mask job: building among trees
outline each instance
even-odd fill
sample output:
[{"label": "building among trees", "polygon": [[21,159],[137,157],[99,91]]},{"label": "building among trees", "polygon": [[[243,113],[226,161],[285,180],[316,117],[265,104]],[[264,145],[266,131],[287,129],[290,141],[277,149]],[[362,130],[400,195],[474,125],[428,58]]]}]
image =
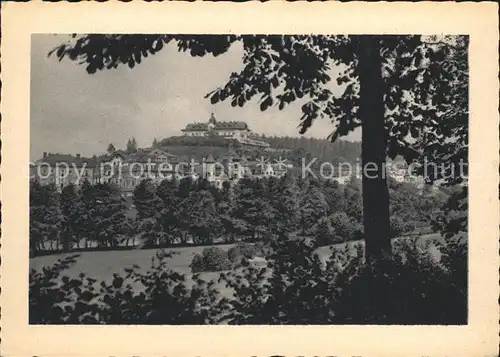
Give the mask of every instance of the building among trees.
[{"label": "building among trees", "polygon": [[194,158],[177,156],[159,148],[144,148],[128,153],[122,150],[111,151],[98,157],[86,158],[78,155],[44,153],[43,157],[30,167],[31,179],[37,181],[42,185],[54,184],[57,190],[61,191],[67,186],[72,185],[79,187],[86,181],[92,184],[103,183],[109,183],[117,186],[126,197],[131,196],[135,188],[146,179],[157,185],[164,180],[178,180],[190,176],[192,180],[205,179],[213,186],[219,189],[223,188],[225,182],[234,183],[245,177],[261,178],[266,177],[283,177],[292,166],[289,161],[260,163],[236,152],[230,143],[229,148],[225,154],[216,158],[210,153],[199,161]]}]

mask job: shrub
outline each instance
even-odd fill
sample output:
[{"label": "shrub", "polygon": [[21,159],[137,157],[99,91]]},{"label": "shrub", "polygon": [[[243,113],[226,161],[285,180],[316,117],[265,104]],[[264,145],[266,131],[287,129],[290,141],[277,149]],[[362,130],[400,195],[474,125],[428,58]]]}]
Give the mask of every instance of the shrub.
[{"label": "shrub", "polygon": [[201,255],[199,254],[195,254],[190,264],[191,271],[194,273],[201,272],[204,270],[203,259]]},{"label": "shrub", "polygon": [[408,221],[406,221],[402,218],[398,216],[393,216],[391,217],[390,218],[390,232],[391,238],[397,237],[410,232],[414,230],[416,225],[412,222]]},{"label": "shrub", "polygon": [[359,223],[353,218],[348,215],[344,212],[339,213],[335,213],[329,217],[334,231],[335,236],[332,243],[339,243],[349,241],[358,238],[359,230]]},{"label": "shrub", "polygon": [[318,246],[323,246],[345,242],[349,241],[362,239],[363,235],[362,230],[362,225],[352,217],[348,216],[344,211],[340,213],[335,213],[328,217],[322,217],[314,227],[315,239],[315,244]]},{"label": "shrub", "polygon": [[263,256],[263,244],[240,242],[236,246],[229,249],[227,253],[230,260],[234,263],[239,263],[242,258],[251,259],[256,256]]},{"label": "shrub", "polygon": [[220,248],[216,247],[211,247],[203,249],[201,256],[198,254],[194,256],[190,266],[193,273],[202,272],[212,272],[224,270],[231,269],[233,265],[232,261],[229,259],[228,252]]},{"label": "shrub", "polygon": [[234,247],[230,248],[227,253],[228,255],[228,259],[233,263],[238,263],[241,258],[241,253],[237,245]]},{"label": "shrub", "polygon": [[242,258],[240,262],[242,267],[246,267],[250,266],[250,262],[249,261],[246,257],[242,257]]},{"label": "shrub", "polygon": [[315,227],[315,234],[316,242],[315,242],[317,246],[325,246],[330,244],[335,243],[334,239],[334,230],[328,217],[322,217],[318,222]]}]

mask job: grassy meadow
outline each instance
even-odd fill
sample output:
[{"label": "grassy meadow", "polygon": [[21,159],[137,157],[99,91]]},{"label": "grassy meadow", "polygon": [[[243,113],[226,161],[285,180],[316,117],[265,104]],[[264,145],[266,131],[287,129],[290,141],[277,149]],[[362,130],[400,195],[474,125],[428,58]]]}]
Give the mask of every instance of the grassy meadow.
[{"label": "grassy meadow", "polygon": [[[107,251],[92,251],[57,254],[35,257],[30,260],[30,268],[40,270],[45,266],[49,266],[53,264],[58,260],[67,256],[72,256],[77,255],[76,264],[72,266],[62,274],[71,277],[77,277],[80,273],[84,273],[90,277],[95,278],[99,281],[104,281],[111,282],[115,273],[124,273],[124,269],[129,268],[135,265],[139,266],[141,271],[147,271],[151,266],[152,260],[158,252],[157,248],[153,249],[142,249]],[[165,250],[174,253],[172,257],[168,259],[168,267],[174,271],[185,274],[188,278],[192,276],[190,264],[195,254],[200,254],[208,246],[198,246],[194,247],[190,247],[170,248]],[[419,244],[429,241],[433,242],[441,240],[439,234],[429,234],[421,236],[419,240]],[[330,255],[330,246],[316,248],[316,252],[323,261],[327,259]],[[336,247],[344,249],[346,244],[354,255],[355,250],[354,246],[358,243],[364,244],[363,240],[337,244]],[[214,280],[218,279],[218,272],[204,272],[199,275],[206,280]],[[223,295],[230,294],[230,290],[226,288],[223,283],[218,283],[217,287]],[[439,261],[439,252],[433,243],[429,248],[434,257]],[[217,245],[217,247],[227,251],[236,244],[227,244],[225,245]],[[263,264],[263,262],[256,262],[256,264]],[[190,285],[189,279],[187,284]]]}]

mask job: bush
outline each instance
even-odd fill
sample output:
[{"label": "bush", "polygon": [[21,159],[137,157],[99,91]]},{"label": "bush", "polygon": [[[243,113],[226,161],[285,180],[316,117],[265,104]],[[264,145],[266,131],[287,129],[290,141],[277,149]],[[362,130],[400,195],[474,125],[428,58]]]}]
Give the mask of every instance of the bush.
[{"label": "bush", "polygon": [[190,264],[191,271],[194,273],[200,272],[204,271],[204,264],[202,256],[199,254],[195,254]]},{"label": "bush", "polygon": [[233,264],[228,255],[228,252],[220,248],[216,247],[212,247],[204,249],[201,255],[197,254],[194,256],[190,266],[193,273],[202,272],[212,272],[231,269]]},{"label": "bush", "polygon": [[324,246],[362,239],[363,238],[362,225],[352,217],[348,216],[344,211],[340,213],[335,213],[327,217],[322,217],[314,227],[315,239],[315,244],[318,246]]},{"label": "bush", "polygon": [[228,255],[228,259],[233,263],[238,263],[241,258],[241,253],[238,247],[236,246],[231,248],[230,248],[227,253]]},{"label": "bush", "polygon": [[390,217],[390,232],[391,238],[397,237],[413,231],[415,229],[415,225],[414,222],[407,221],[402,218],[398,216],[394,216]]},{"label": "bush", "polygon": [[263,244],[239,242],[235,247],[230,248],[227,253],[230,260],[234,263],[239,263],[242,258],[251,259],[257,256],[263,256]]},{"label": "bush", "polygon": [[322,217],[318,222],[315,227],[315,242],[317,246],[324,246],[336,243],[334,238],[334,230],[332,226],[331,221],[328,217]]}]

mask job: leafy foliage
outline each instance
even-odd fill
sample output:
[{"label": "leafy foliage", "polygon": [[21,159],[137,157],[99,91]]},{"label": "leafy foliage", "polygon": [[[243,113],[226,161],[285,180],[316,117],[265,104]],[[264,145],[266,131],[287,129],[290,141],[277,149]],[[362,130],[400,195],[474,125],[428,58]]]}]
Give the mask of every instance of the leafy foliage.
[{"label": "leafy foliage", "polygon": [[67,269],[76,262],[77,255],[73,255],[60,260],[51,267],[45,267],[40,273],[32,269],[29,278],[29,319],[30,323],[48,324],[87,323],[98,318],[98,310],[88,303],[97,296],[94,285],[96,280],[88,278],[83,273],[77,278],[71,278],[61,275],[63,271]]},{"label": "leafy foliage", "polygon": [[[179,51],[187,52],[192,56],[219,55],[224,53],[236,42],[241,43],[244,51],[242,70],[231,74],[226,84],[206,95],[212,104],[228,100],[233,107],[242,106],[258,96],[261,111],[275,105],[281,110],[294,101],[301,101],[300,133],[305,133],[317,119],[331,119],[334,129],[330,136],[331,141],[363,126],[362,164],[375,164],[380,175],[373,179],[363,174],[363,215],[368,254],[378,261],[390,253],[389,196],[382,166],[387,155],[392,158],[401,155],[406,161],[418,163],[416,171],[425,174],[430,162],[444,165],[425,177],[430,181],[442,179],[450,185],[463,182],[462,166],[467,167],[468,125],[468,36],[374,35],[295,35],[291,36],[275,35],[93,35],[73,36],[74,42],[58,46],[54,51],[60,60],[65,57],[85,63],[88,73],[125,64],[132,68],[145,57],[162,49],[164,44],[175,42]],[[328,86],[332,79],[332,74],[344,92],[336,97]],[[309,211],[321,205],[308,201]]]},{"label": "leafy foliage", "polygon": [[58,196],[54,185],[41,185],[37,182],[30,182],[30,254],[33,255],[40,250],[45,249],[45,243],[49,242],[53,248],[54,242],[59,242],[60,214],[57,203]]},{"label": "leafy foliage", "polygon": [[204,249],[201,255],[197,254],[194,256],[192,261],[190,265],[193,273],[202,272],[218,271],[231,269],[233,265],[228,255],[227,251],[217,247],[212,247]]},{"label": "leafy foliage", "polygon": [[[323,35],[266,36],[258,35],[111,35],[91,34],[83,36],[73,35],[71,41],[52,50],[61,61],[65,56],[84,64],[89,73],[126,64],[132,68],[149,55],[158,52],[167,44],[175,42],[179,51],[188,52],[191,56],[218,55],[225,53],[233,43],[239,42],[244,46],[243,69],[237,73],[232,73],[227,83],[207,95],[213,103],[230,99],[232,106],[242,106],[256,96],[260,96],[260,108],[264,110],[273,105],[282,109],[295,100],[303,100],[301,123],[301,132],[305,132],[317,118],[331,118],[337,126],[331,137],[332,141],[361,125],[359,115],[358,55],[363,36]],[[388,152],[392,158],[399,154],[412,161],[418,156],[432,158],[431,162],[457,162],[462,159],[467,147],[468,89],[467,54],[468,38],[464,36],[418,36],[387,35],[375,37],[383,57],[382,70],[384,83],[387,130],[389,135]],[[336,83],[346,89],[340,97],[335,97],[327,85],[332,79],[332,72],[335,68]],[[443,136],[456,139],[445,143],[438,139]],[[425,132],[425,140],[408,141],[406,136],[422,139]]]},{"label": "leafy foliage", "polygon": [[145,246],[154,246],[163,243],[167,235],[164,230],[165,227],[161,223],[160,219],[162,210],[165,208],[162,201],[156,192],[156,188],[150,180],[143,180],[140,184],[135,187],[134,192],[133,201],[138,213],[137,219],[138,221],[138,232]]},{"label": "leafy foliage", "polygon": [[449,238],[460,234],[467,233],[468,225],[468,186],[462,186],[454,189],[444,205],[442,210],[438,212],[432,223],[433,223],[434,229],[441,231],[442,234]]},{"label": "leafy foliage", "polygon": [[219,305],[223,303],[213,286],[215,284],[194,277],[194,285],[189,289],[186,284],[186,277],[167,268],[165,261],[172,255],[160,252],[148,272],[140,272],[137,266],[125,269],[125,275],[115,274],[111,283],[102,281],[97,285],[97,281],[82,274],[77,278],[69,278],[60,274],[76,261],[74,256],[63,259],[50,268],[44,268],[42,272],[32,270],[30,274],[30,306],[30,324],[198,324],[214,322],[220,314]]}]

